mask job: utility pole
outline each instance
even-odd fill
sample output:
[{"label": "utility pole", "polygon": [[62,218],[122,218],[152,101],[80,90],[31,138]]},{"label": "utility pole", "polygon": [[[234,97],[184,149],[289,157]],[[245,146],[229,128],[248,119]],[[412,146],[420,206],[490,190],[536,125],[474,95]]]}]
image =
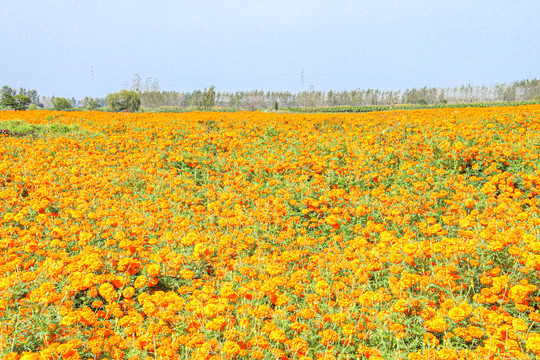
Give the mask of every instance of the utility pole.
[{"label": "utility pole", "polygon": [[304,91],[304,68],[302,68],[301,71],[301,91]]},{"label": "utility pole", "polygon": [[94,74],[93,67],[90,68],[91,85],[91,96],[94,97],[95,97],[95,93],[94,78]]},{"label": "utility pole", "polygon": [[304,68],[302,68],[301,71],[301,94],[302,98],[301,105],[303,107],[305,106],[305,102],[304,85]]}]

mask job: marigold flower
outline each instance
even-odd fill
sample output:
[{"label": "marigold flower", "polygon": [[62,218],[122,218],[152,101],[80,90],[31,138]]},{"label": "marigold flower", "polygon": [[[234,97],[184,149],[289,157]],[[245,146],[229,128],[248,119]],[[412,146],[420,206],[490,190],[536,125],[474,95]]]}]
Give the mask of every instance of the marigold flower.
[{"label": "marigold flower", "polygon": [[407,301],[403,299],[398,299],[394,304],[392,308],[395,312],[402,313],[406,313],[409,309],[409,305]]},{"label": "marigold flower", "polygon": [[527,350],[532,352],[535,354],[540,355],[540,334],[536,333],[530,333],[526,341],[526,348]]},{"label": "marigold flower", "polygon": [[250,357],[257,360],[262,359],[264,355],[262,351],[258,350],[255,350],[250,353]]},{"label": "marigold flower", "polygon": [[137,289],[139,289],[146,285],[147,281],[147,278],[143,275],[141,275],[137,277],[134,283],[134,287]]},{"label": "marigold flower", "polygon": [[449,325],[445,322],[443,318],[439,317],[435,317],[434,319],[428,320],[424,323],[424,327],[425,327],[427,331],[433,332],[437,332],[441,333],[446,331],[449,327]]},{"label": "marigold flower", "polygon": [[330,329],[326,329],[326,330],[321,331],[318,333],[321,338],[320,343],[326,346],[330,343],[337,342],[339,338],[338,335],[334,330]]},{"label": "marigold flower", "polygon": [[159,275],[160,273],[160,266],[157,264],[152,264],[147,268],[147,272],[150,276],[155,277]]},{"label": "marigold flower", "polygon": [[448,313],[448,317],[454,321],[458,323],[465,319],[468,316],[466,312],[462,308],[458,307],[453,307],[455,308],[450,309]]},{"label": "marigold flower", "polygon": [[315,290],[320,296],[325,297],[328,295],[329,291],[329,287],[330,287],[328,283],[324,281],[318,281],[315,285]]},{"label": "marigold flower", "polygon": [[185,269],[181,271],[180,274],[183,279],[188,280],[192,279],[194,276],[195,275],[193,271],[188,269]]},{"label": "marigold flower", "polygon": [[269,339],[278,342],[285,342],[287,339],[286,333],[283,330],[279,329],[274,329],[269,335]]},{"label": "marigold flower", "polygon": [[134,287],[130,286],[124,289],[122,293],[125,298],[132,298],[134,296],[135,292],[135,291]]},{"label": "marigold flower", "polygon": [[444,360],[456,360],[458,359],[458,355],[455,350],[451,349],[439,349],[441,350],[437,351],[437,359]]},{"label": "marigold flower", "polygon": [[231,356],[237,355],[240,353],[241,349],[240,345],[234,341],[228,340],[224,343],[222,350],[222,351],[225,355],[230,357]]},{"label": "marigold flower", "polygon": [[347,336],[349,335],[353,335],[357,333],[357,330],[355,325],[353,324],[345,324],[342,328],[342,333]]}]

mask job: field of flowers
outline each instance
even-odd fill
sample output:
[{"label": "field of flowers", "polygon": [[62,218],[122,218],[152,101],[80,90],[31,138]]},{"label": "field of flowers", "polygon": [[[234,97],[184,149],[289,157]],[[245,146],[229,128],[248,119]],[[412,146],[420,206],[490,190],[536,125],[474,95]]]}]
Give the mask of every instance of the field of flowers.
[{"label": "field of flowers", "polygon": [[80,125],[75,131],[22,134],[4,131],[0,137],[0,353],[4,359],[320,359],[533,359],[540,354],[540,300],[538,288],[540,265],[540,105],[514,107],[416,110],[358,114],[279,114],[255,113],[118,114],[94,112],[0,111],[0,124],[16,119],[42,126]]}]

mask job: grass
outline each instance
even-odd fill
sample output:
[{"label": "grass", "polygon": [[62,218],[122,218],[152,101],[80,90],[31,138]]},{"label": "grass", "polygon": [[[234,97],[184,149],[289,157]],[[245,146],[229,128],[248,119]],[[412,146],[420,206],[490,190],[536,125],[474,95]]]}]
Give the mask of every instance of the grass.
[{"label": "grass", "polygon": [[35,137],[49,134],[72,134],[84,132],[78,124],[69,125],[58,123],[54,123],[43,125],[31,124],[19,119],[15,119],[2,122],[0,122],[0,133],[9,136],[20,137],[31,136]]}]

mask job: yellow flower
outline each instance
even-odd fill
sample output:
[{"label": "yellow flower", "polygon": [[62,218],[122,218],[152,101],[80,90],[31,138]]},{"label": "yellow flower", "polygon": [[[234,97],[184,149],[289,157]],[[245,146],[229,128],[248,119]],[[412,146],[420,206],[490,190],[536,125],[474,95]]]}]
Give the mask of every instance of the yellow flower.
[{"label": "yellow flower", "polygon": [[157,264],[152,264],[147,268],[147,272],[150,276],[155,277],[159,275],[160,273],[160,266]]}]

